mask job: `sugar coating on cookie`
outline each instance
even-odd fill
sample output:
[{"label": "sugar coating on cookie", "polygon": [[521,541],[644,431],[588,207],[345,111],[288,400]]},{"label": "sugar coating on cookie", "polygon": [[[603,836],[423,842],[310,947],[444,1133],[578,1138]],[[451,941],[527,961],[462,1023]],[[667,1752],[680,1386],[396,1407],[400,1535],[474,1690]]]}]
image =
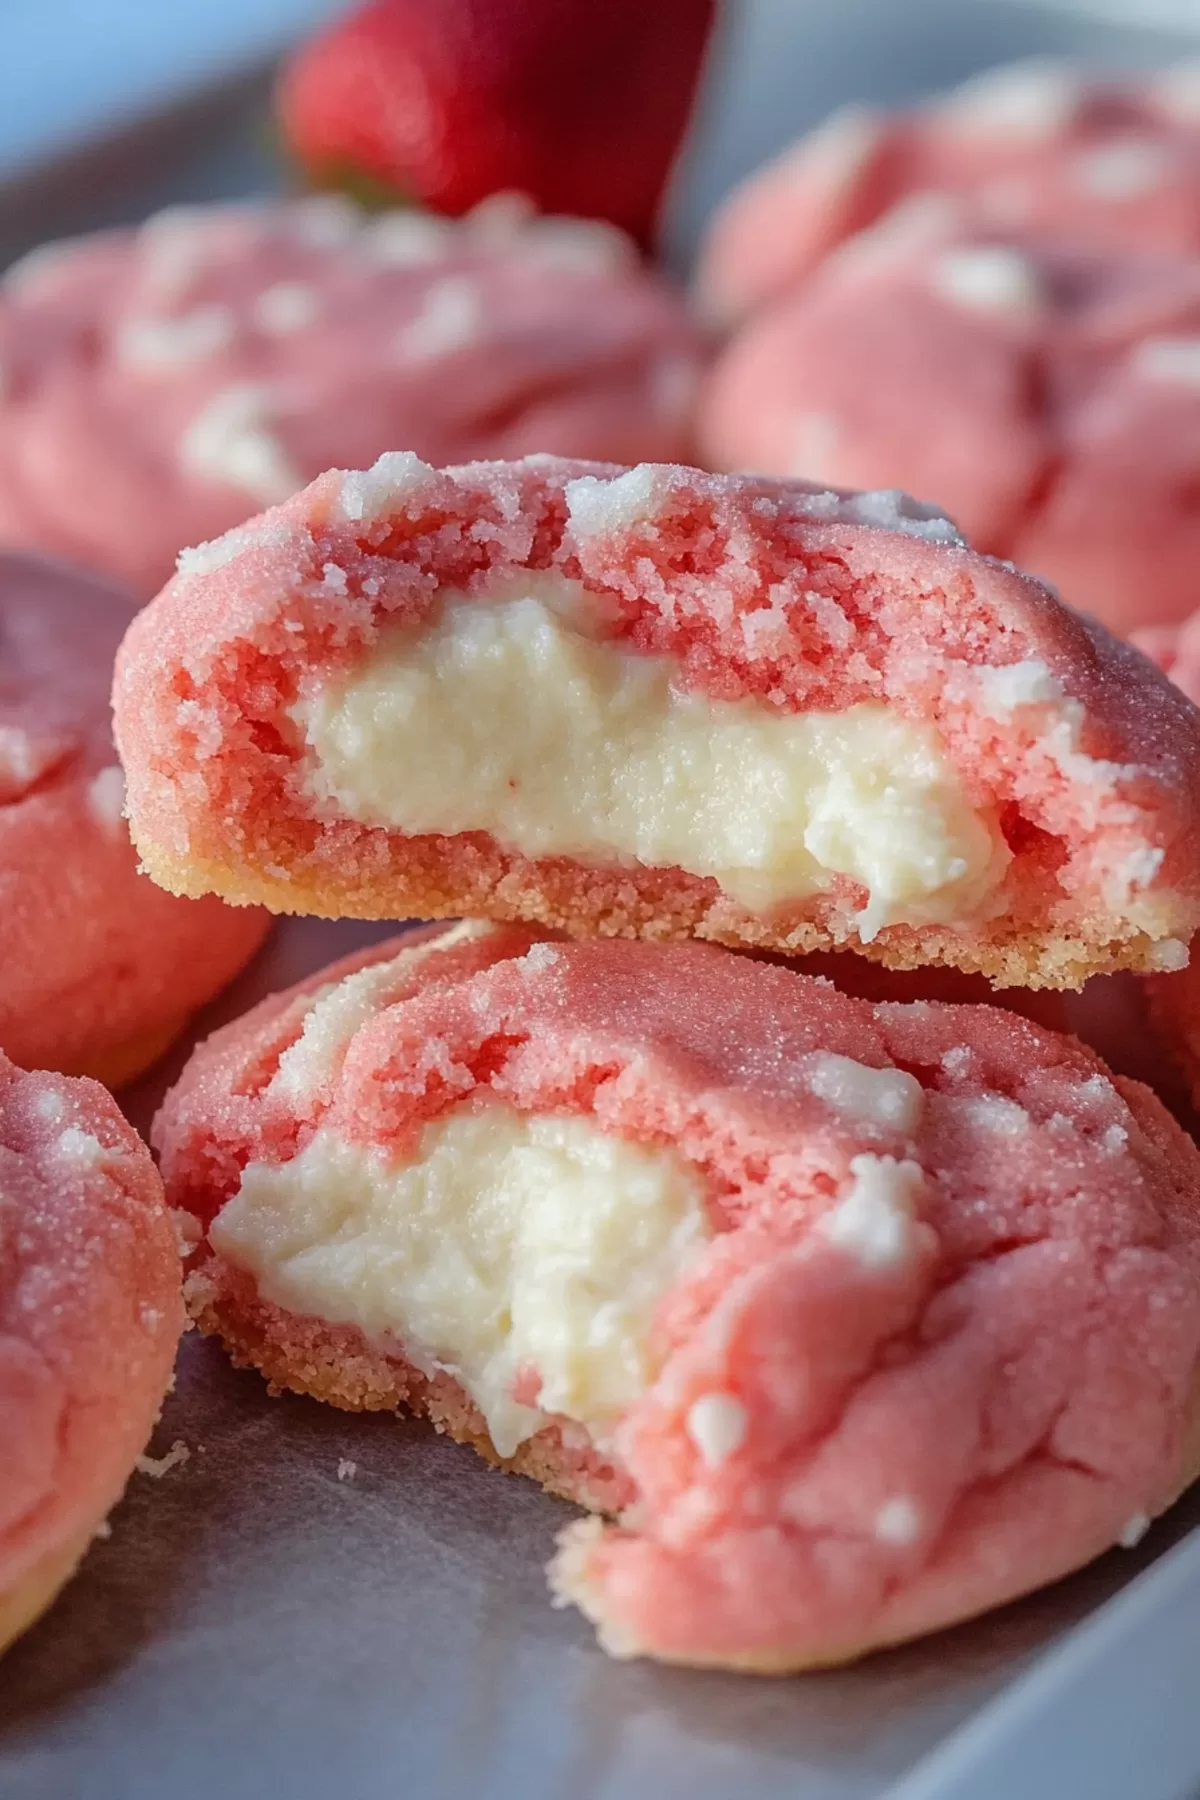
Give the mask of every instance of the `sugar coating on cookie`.
[{"label": "sugar coating on cookie", "polygon": [[223,987],[259,946],[270,922],[262,912],[169,896],[140,873],[124,816],[124,779],[113,745],[108,697],[113,658],[132,605],[128,595],[98,579],[39,558],[0,552],[0,942],[0,1048],[26,1067],[51,1067],[120,1084],[156,1058],[194,1010]]},{"label": "sugar coating on cookie", "polygon": [[695,937],[792,953],[844,944],[898,966],[938,962],[981,971],[1000,983],[1071,986],[1100,969],[1152,963],[1163,940],[1189,938],[1200,902],[1200,849],[1193,823],[1198,719],[1146,661],[1060,607],[1041,586],[966,549],[947,520],[891,491],[853,495],[656,464],[626,470],[542,458],[437,471],[399,452],[361,473],[332,472],[279,509],[187,559],[179,576],[129,629],[113,692],[133,831],[146,867],[167,887],[329,915],[522,918],[577,934]]},{"label": "sugar coating on cookie", "polygon": [[1200,1340],[1200,1159],[1149,1091],[1117,1079],[1082,1045],[994,1008],[854,1000],[825,981],[702,945],[535,942],[508,926],[474,927],[381,946],[228,1028],[197,1053],[154,1125],[169,1195],[203,1232],[187,1287],[193,1317],[274,1382],[352,1408],[406,1405],[495,1458],[617,1521],[571,1526],[551,1572],[556,1593],[587,1611],[613,1653],[779,1670],[840,1660],[983,1610],[1077,1566],[1162,1509],[1196,1472],[1195,1387]]},{"label": "sugar coating on cookie", "polygon": [[994,68],[916,109],[890,114],[857,106],[842,109],[745,181],[717,211],[701,251],[696,291],[706,310],[721,321],[736,321],[800,285],[828,255],[858,232],[917,219],[938,207],[956,209],[975,226],[1066,238],[1116,251],[1200,252],[1200,119],[1196,65],[1126,80],[1097,76],[1047,58]]},{"label": "sugar coating on cookie", "polygon": [[1067,602],[1121,631],[1180,619],[1194,608],[1200,521],[1192,498],[1200,475],[1200,257],[1087,249],[1023,232],[988,233],[952,218],[901,231],[899,218],[844,245],[802,289],[754,317],[720,355],[702,394],[697,432],[709,464],[860,486],[892,482],[940,500],[976,547],[1014,561],[1054,584]]},{"label": "sugar coating on cookie", "polygon": [[0,1416],[4,1423],[0,1461],[0,1649],[33,1621],[71,1574],[118,1497],[150,1433],[168,1384],[183,1320],[178,1255],[159,1177],[147,1149],[98,1084],[53,1074],[21,1072],[0,1053]]},{"label": "sugar coating on cookie", "polygon": [[596,222],[535,217],[516,200],[498,197],[460,223],[404,211],[367,218],[342,198],[317,196],[294,201],[168,210],[141,226],[35,251],[0,282],[0,361],[6,382],[0,417],[0,543],[48,550],[120,576],[146,597],[167,581],[178,549],[211,538],[298,489],[328,466],[365,464],[399,441],[438,461],[541,450],[624,459],[685,455],[702,344],[680,300],[617,230]]}]

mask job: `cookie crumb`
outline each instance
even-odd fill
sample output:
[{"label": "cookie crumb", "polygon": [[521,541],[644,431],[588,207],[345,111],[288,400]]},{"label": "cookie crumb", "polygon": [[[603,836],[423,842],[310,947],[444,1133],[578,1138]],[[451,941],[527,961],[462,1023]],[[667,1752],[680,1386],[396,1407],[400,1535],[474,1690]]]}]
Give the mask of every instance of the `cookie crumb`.
[{"label": "cookie crumb", "polygon": [[1142,1511],[1132,1515],[1123,1526],[1117,1541],[1121,1548],[1131,1549],[1137,1546],[1149,1530],[1151,1523],[1150,1516]]},{"label": "cookie crumb", "polygon": [[135,1465],[137,1472],[156,1480],[161,1479],[173,1469],[185,1465],[190,1459],[191,1453],[188,1447],[181,1439],[176,1439],[164,1457],[157,1458],[144,1454],[138,1457]]}]

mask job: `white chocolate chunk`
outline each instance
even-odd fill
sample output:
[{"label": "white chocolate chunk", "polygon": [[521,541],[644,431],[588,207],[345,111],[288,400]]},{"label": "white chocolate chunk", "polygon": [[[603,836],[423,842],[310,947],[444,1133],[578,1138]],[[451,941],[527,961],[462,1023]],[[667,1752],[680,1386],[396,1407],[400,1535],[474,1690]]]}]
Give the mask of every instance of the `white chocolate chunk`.
[{"label": "white chocolate chunk", "polygon": [[364,214],[356,204],[344,195],[332,193],[317,193],[304,196],[291,202],[287,208],[286,221],[294,237],[307,246],[318,249],[328,249],[347,244],[357,237],[363,226]]},{"label": "white chocolate chunk", "polygon": [[634,269],[638,259],[633,243],[623,231],[603,221],[550,216],[534,218],[525,231],[520,242],[520,254],[551,268],[597,276]]},{"label": "white chocolate chunk", "polygon": [[733,1395],[721,1391],[699,1396],[689,1407],[686,1422],[687,1433],[698,1450],[704,1463],[711,1468],[719,1467],[741,1446],[746,1436],[748,1420],[745,1408]]},{"label": "white chocolate chunk", "polygon": [[95,1135],[74,1126],[69,1126],[59,1136],[56,1146],[56,1153],[63,1160],[91,1168],[98,1167],[104,1159],[105,1153],[104,1146]]},{"label": "white chocolate chunk", "polygon": [[125,794],[125,781],[122,768],[116,763],[99,770],[88,785],[87,804],[89,814],[107,835],[116,838],[125,836],[124,814]]},{"label": "white chocolate chunk", "polygon": [[805,1072],[807,1083],[814,1093],[850,1121],[889,1127],[905,1134],[912,1134],[920,1120],[924,1097],[920,1083],[905,1071],[890,1067],[876,1068],[835,1053],[816,1051],[809,1060]]},{"label": "white chocolate chunk", "polygon": [[117,332],[115,346],[117,359],[127,367],[146,372],[168,371],[206,359],[229,345],[235,336],[234,316],[227,307],[211,303],[176,317],[154,318],[132,318],[124,321]]},{"label": "white chocolate chunk", "polygon": [[421,628],[387,627],[353,673],[302,695],[291,710],[309,746],[307,788],[319,812],[414,833],[488,831],[505,847],[528,856],[567,855],[682,869],[715,879],[722,891],[754,911],[810,898],[843,874],[866,890],[867,904],[855,921],[864,939],[891,923],[974,919],[992,899],[1011,857],[993,819],[971,806],[934,730],[871,702],[830,714],[788,714],[754,700],[722,701],[674,687],[675,663],[595,639],[596,608],[576,582],[528,574],[487,602],[447,594],[436,617]]},{"label": "white chocolate chunk", "polygon": [[[1038,736],[1039,745],[1053,758],[1070,780],[1106,787],[1138,776],[1138,766],[1121,764],[1091,756],[1081,748],[1086,714],[1083,704],[1071,696],[1043,662],[1035,658],[1010,665],[960,668],[958,677],[951,677],[950,688],[964,683],[984,716],[1007,721],[1020,706],[1044,706],[1047,712]],[[1128,896],[1128,881],[1118,864],[1109,878],[1114,882],[1112,904],[1121,905]]]},{"label": "white chocolate chunk", "polygon": [[971,1130],[982,1133],[1016,1137],[1023,1135],[1030,1127],[1029,1114],[1015,1101],[998,1093],[987,1091],[976,1095],[956,1097],[948,1103]]},{"label": "white chocolate chunk", "polygon": [[475,204],[461,221],[460,229],[475,242],[501,248],[509,247],[524,236],[537,221],[538,215],[536,204],[529,194],[513,189],[494,191]]},{"label": "white chocolate chunk", "polygon": [[956,304],[974,310],[999,313],[1028,314],[1039,308],[1043,300],[1042,287],[1035,264],[1012,247],[995,245],[943,251],[933,262],[930,278],[936,293]]},{"label": "white chocolate chunk", "polygon": [[364,245],[376,260],[386,265],[403,266],[425,264],[443,259],[455,244],[456,228],[449,220],[413,210],[398,209],[383,213],[366,223],[363,234]]},{"label": "white chocolate chunk", "polygon": [[654,518],[660,506],[666,487],[666,472],[657,465],[642,463],[613,478],[586,476],[567,482],[565,492],[569,521],[574,536],[580,540],[626,530]]},{"label": "white chocolate chunk", "polygon": [[921,1523],[919,1510],[909,1496],[900,1495],[889,1499],[879,1509],[874,1520],[874,1533],[879,1542],[893,1546],[902,1547],[913,1543],[919,1535]]},{"label": "white chocolate chunk", "polygon": [[1073,121],[1081,96],[1081,81],[1072,68],[1048,58],[1030,58],[986,70],[961,84],[943,100],[938,111],[962,134],[998,136],[1034,141],[1053,137]]},{"label": "white chocolate chunk", "polygon": [[185,470],[197,478],[241,490],[263,505],[278,503],[303,486],[303,478],[290,462],[282,445],[270,429],[275,399],[268,387],[253,383],[235,383],[218,391],[188,425],[179,443],[179,458]]},{"label": "white chocolate chunk", "polygon": [[1200,336],[1148,337],[1137,345],[1132,356],[1131,365],[1135,373],[1155,382],[1174,384],[1187,389],[1200,389]]},{"label": "white chocolate chunk", "polygon": [[917,1162],[863,1153],[850,1159],[851,1185],[834,1209],[821,1217],[816,1228],[834,1244],[856,1257],[866,1269],[875,1272],[902,1266],[916,1254],[926,1229],[917,1222],[918,1205],[925,1188],[925,1174]]},{"label": "white chocolate chunk", "polygon": [[899,489],[874,489],[834,497],[837,505],[828,509],[829,516],[851,523],[874,526],[937,543],[962,545],[965,541],[951,520],[936,507],[916,499]]},{"label": "white chocolate chunk", "polygon": [[392,509],[434,476],[434,470],[411,451],[384,452],[367,471],[351,471],[344,476],[340,496],[340,513],[344,520],[368,525],[387,517]]},{"label": "white chocolate chunk", "polygon": [[495,928],[487,921],[463,921],[433,937],[403,949],[387,961],[366,967],[318,990],[304,1021],[301,1036],[283,1051],[271,1083],[271,1091],[297,1103],[310,1097],[333,1076],[355,1032],[381,1008],[382,996],[395,987],[402,973],[417,966],[431,954],[488,934]]},{"label": "white chocolate chunk", "polygon": [[1045,663],[1037,659],[1026,659],[1012,664],[982,667],[976,671],[980,710],[988,717],[1007,720],[1018,707],[1026,705],[1059,704],[1065,699],[1064,691]]},{"label": "white chocolate chunk", "polygon": [[[647,1338],[656,1306],[711,1235],[700,1175],[671,1149],[636,1144],[605,1133],[581,1117],[528,1115],[488,1098],[442,1116],[424,1128],[409,1161],[396,1161],[384,1149],[349,1143],[326,1127],[289,1164],[252,1164],[211,1228],[211,1240],[222,1257],[253,1274],[264,1297],[292,1311],[358,1327],[374,1344],[398,1343],[419,1367],[451,1371],[482,1411],[497,1451],[508,1456],[554,1413],[580,1422],[601,1444],[654,1376]],[[532,1370],[541,1381],[538,1406],[513,1399],[514,1384]]]},{"label": "white chocolate chunk", "polygon": [[145,220],[138,232],[139,255],[146,284],[159,301],[169,301],[184,293],[201,269],[208,251],[210,215],[199,206],[175,205],[164,209]]},{"label": "white chocolate chunk", "polygon": [[319,315],[321,308],[320,293],[311,284],[295,281],[281,281],[264,290],[254,303],[253,318],[260,328],[273,335],[285,335],[301,329],[312,323]]},{"label": "white chocolate chunk", "polygon": [[0,804],[10,804],[20,799],[71,752],[74,746],[71,738],[64,732],[53,729],[32,731],[18,724],[0,723]]},{"label": "white chocolate chunk", "polygon": [[407,361],[422,362],[452,353],[469,345],[477,339],[485,322],[486,313],[478,283],[467,275],[447,275],[432,283],[427,292],[422,310],[400,330],[395,340],[396,348]]},{"label": "white chocolate chunk", "polygon": [[[539,942],[531,946],[522,960],[525,967],[535,972],[542,973],[558,965],[560,958],[558,950],[551,943]],[[470,922],[478,926],[482,922]],[[483,929],[489,928],[483,925]]]},{"label": "white chocolate chunk", "polygon": [[1149,138],[1126,136],[1099,145],[1080,153],[1074,160],[1073,171],[1079,187],[1096,198],[1116,202],[1138,198],[1151,191],[1161,182],[1166,171],[1166,152],[1161,144]]}]

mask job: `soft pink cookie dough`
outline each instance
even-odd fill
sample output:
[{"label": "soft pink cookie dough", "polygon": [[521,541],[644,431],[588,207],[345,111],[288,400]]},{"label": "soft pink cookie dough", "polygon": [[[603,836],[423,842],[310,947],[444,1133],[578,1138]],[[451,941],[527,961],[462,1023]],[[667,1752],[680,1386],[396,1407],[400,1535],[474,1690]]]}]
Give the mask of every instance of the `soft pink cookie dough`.
[{"label": "soft pink cookie dough", "polygon": [[1200,251],[1200,64],[1187,64],[1136,79],[1106,78],[1047,60],[995,68],[919,109],[890,115],[859,106],[843,110],[749,178],[723,205],[709,230],[698,273],[698,292],[708,313],[730,323],[795,287],[841,242],[900,208],[930,215],[954,206],[978,227],[1062,236],[1114,250]]},{"label": "soft pink cookie dough", "polygon": [[333,471],[280,508],[183,559],[180,575],[132,624],[118,662],[113,700],[135,838],[147,868],[169,889],[334,916],[520,918],[579,935],[694,937],[791,954],[844,945],[897,967],[944,962],[1004,984],[1070,987],[1105,969],[1179,967],[1200,914],[1200,717],[1150,663],[1010,568],[970,552],[946,520],[890,491],[857,495],[655,464],[627,470],[540,458],[436,470],[397,452],[364,474]]},{"label": "soft pink cookie dough", "polygon": [[890,483],[939,500],[977,548],[1010,559],[1056,585],[1064,599],[1120,631],[1179,618],[1194,609],[1200,530],[1200,257],[1136,257],[1073,249],[1044,240],[963,232],[938,221],[909,215],[847,244],[798,292],[756,316],[725,349],[705,387],[698,426],[702,449],[712,464],[866,486]]},{"label": "soft pink cookie dough", "polygon": [[73,1572],[121,1491],[151,1431],[168,1384],[183,1320],[178,1251],[163,1200],[162,1183],[145,1146],[98,1084],[53,1074],[21,1072],[0,1053],[0,1650],[42,1611]]},{"label": "soft pink cookie dough", "polygon": [[[1200,1342],[1200,1156],[1148,1090],[1116,1078],[1080,1044],[988,1006],[871,1003],[789,970],[699,945],[529,943],[506,927],[479,936],[384,945],[261,1008],[202,1046],[155,1123],[169,1198],[195,1215],[200,1240],[187,1288],[194,1317],[273,1381],[353,1408],[406,1405],[579,1502],[618,1517],[570,1526],[550,1572],[557,1596],[583,1607],[612,1653],[773,1671],[837,1661],[974,1614],[1063,1574],[1116,1543],[1132,1544],[1197,1471],[1196,1371]],[[429,1154],[430,1134],[497,1115],[550,1133],[588,1128],[595,1141],[671,1162],[692,1188],[691,1234],[657,1284],[636,1345],[604,1307],[612,1233],[601,1233],[571,1330],[643,1369],[602,1436],[582,1421],[582,1403],[546,1412],[561,1338],[518,1364],[509,1398],[528,1409],[517,1445],[498,1450],[485,1399],[472,1399],[469,1343],[431,1354],[400,1305],[381,1334],[355,1325],[352,1282],[336,1317],[280,1304],[272,1287],[321,1257],[316,1148],[386,1181]],[[587,1207],[638,1209],[619,1236],[638,1245],[619,1294],[638,1292],[661,1242],[654,1199],[635,1183],[621,1194],[591,1188]],[[348,1201],[336,1214],[337,1267],[346,1272],[390,1256]],[[266,1191],[274,1260],[252,1272],[246,1222]],[[462,1264],[464,1281],[487,1280],[487,1226]],[[510,1327],[530,1304],[516,1252]],[[400,1234],[412,1220],[393,1200],[387,1228]]]},{"label": "soft pink cookie dough", "polygon": [[686,455],[701,344],[680,301],[616,230],[590,222],[531,218],[503,198],[459,223],[404,211],[367,219],[345,201],[326,196],[286,203],[170,210],[140,227],[45,247],[9,271],[0,289],[0,542],[54,551],[117,575],[148,596],[168,578],[178,549],[214,535],[294,491],[332,464],[363,465],[396,443],[412,444],[436,461],[544,450],[621,459]]},{"label": "soft pink cookie dough", "polygon": [[124,783],[113,745],[107,696],[113,658],[132,604],[125,593],[78,571],[38,558],[0,553],[0,1020],[0,1048],[26,1067],[53,1067],[119,1084],[155,1060],[193,1011],[229,981],[262,941],[270,922],[261,911],[170,897],[140,873],[123,815]]}]

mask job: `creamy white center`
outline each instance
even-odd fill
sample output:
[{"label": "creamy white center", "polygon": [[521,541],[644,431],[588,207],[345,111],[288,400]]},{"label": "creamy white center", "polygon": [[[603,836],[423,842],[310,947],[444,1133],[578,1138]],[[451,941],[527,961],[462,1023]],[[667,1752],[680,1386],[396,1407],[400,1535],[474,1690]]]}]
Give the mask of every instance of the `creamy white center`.
[{"label": "creamy white center", "polygon": [[586,630],[589,603],[578,583],[527,575],[518,589],[484,602],[449,594],[431,624],[386,630],[351,676],[301,697],[292,710],[309,748],[306,782],[320,809],[413,834],[488,831],[506,848],[531,856],[565,855],[675,867],[716,880],[723,892],[754,911],[802,901],[846,875],[867,890],[868,903],[856,922],[863,938],[892,923],[956,922],[978,916],[1002,878],[1010,857],[994,819],[972,806],[935,730],[870,702],[835,713],[788,714],[757,700],[724,701],[676,688],[674,661],[633,652]]},{"label": "creamy white center", "polygon": [[[510,1454],[554,1412],[581,1422],[600,1443],[653,1376],[647,1338],[656,1303],[711,1234],[700,1177],[675,1151],[627,1142],[576,1116],[527,1116],[489,1097],[426,1125],[411,1159],[398,1161],[385,1150],[348,1143],[330,1129],[319,1130],[298,1157],[283,1165],[252,1164],[210,1230],[218,1253],[253,1274],[264,1297],[290,1311],[357,1326],[375,1343],[396,1342],[420,1368],[450,1370],[477,1403],[500,1454]],[[513,1399],[514,1383],[533,1372],[541,1379],[539,1406]]]}]

